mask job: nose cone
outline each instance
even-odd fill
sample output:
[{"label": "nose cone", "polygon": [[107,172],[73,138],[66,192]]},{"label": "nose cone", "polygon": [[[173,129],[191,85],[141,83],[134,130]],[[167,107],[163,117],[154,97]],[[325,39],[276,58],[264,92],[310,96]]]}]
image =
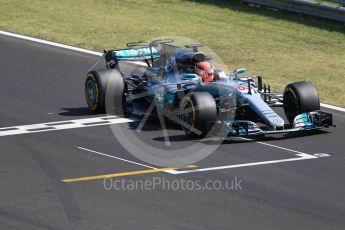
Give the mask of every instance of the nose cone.
[{"label": "nose cone", "polygon": [[273,127],[273,128],[280,127],[284,126],[285,121],[270,108],[265,109],[267,110],[263,110],[258,114],[266,124]]},{"label": "nose cone", "polygon": [[273,117],[270,117],[269,119],[271,126],[278,127],[283,127],[285,122],[284,121],[282,118],[277,115]]},{"label": "nose cone", "polygon": [[255,111],[258,116],[262,119],[264,123],[273,128],[280,127],[284,126],[284,120],[271,109],[261,98],[259,94],[254,94],[252,95],[245,95],[246,99],[250,102],[250,106],[253,111]]}]

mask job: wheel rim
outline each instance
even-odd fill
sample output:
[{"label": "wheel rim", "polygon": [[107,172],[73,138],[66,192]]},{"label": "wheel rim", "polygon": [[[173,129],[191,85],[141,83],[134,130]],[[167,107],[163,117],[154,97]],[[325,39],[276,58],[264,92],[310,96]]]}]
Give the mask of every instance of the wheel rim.
[{"label": "wheel rim", "polygon": [[89,107],[91,110],[95,110],[97,106],[98,102],[98,86],[96,82],[92,79],[88,79],[86,83],[85,90],[86,97],[87,103]]}]

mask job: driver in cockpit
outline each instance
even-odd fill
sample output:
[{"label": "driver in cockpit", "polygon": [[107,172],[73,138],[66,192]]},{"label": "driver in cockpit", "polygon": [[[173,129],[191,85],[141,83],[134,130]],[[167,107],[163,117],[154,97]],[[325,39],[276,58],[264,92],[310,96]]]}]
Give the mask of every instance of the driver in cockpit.
[{"label": "driver in cockpit", "polygon": [[194,73],[201,77],[202,81],[205,82],[210,82],[214,80],[214,70],[212,66],[209,62],[205,61],[201,61],[203,62],[198,62],[195,64]]}]

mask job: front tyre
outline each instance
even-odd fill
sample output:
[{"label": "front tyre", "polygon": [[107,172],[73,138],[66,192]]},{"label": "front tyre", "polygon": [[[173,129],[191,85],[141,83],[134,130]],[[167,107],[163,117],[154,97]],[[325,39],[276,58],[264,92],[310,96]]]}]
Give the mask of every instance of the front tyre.
[{"label": "front tyre", "polygon": [[191,92],[186,95],[182,100],[180,106],[180,116],[182,128],[185,133],[188,137],[198,138],[202,138],[209,132],[212,125],[216,120],[217,116],[217,112],[216,103],[213,97],[209,93],[205,92]]},{"label": "front tyre", "polygon": [[283,97],[284,103],[284,110],[288,121],[292,124],[296,116],[302,113],[310,112],[320,110],[320,102],[318,94],[316,90],[312,84],[308,81],[303,81],[299,82],[289,83],[285,88]]}]

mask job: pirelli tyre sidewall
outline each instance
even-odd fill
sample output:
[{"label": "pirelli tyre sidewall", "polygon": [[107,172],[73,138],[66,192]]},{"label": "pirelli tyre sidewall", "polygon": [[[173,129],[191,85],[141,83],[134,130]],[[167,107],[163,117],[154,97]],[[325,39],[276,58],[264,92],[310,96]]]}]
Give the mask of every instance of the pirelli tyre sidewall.
[{"label": "pirelli tyre sidewall", "polygon": [[96,71],[92,71],[87,74],[87,77],[85,83],[85,97],[89,110],[93,112],[100,113],[104,112],[105,110],[104,97],[104,93],[102,89],[102,84],[97,72]]},{"label": "pirelli tyre sidewall", "polygon": [[[121,98],[124,91],[124,84],[121,75],[118,70],[114,69],[101,69],[97,70],[93,70],[88,73],[86,78],[85,85],[85,96],[86,102],[90,111],[97,113],[106,113],[106,97],[107,91],[111,90],[113,95],[114,96],[118,96]],[[113,104],[109,109],[114,107]],[[120,106],[122,111],[122,104],[121,106]],[[114,112],[113,110],[109,112]]]},{"label": "pirelli tyre sidewall", "polygon": [[87,75],[85,82],[85,97],[87,105],[92,112],[102,112],[102,101],[101,90],[99,81],[95,75],[91,72]]},{"label": "pirelli tyre sidewall", "polygon": [[182,100],[180,106],[180,116],[182,128],[187,136],[192,137],[200,138],[205,136],[211,130],[212,124],[216,121],[217,117],[217,109],[215,101],[213,97],[209,93],[205,92],[191,92],[186,95]]}]

